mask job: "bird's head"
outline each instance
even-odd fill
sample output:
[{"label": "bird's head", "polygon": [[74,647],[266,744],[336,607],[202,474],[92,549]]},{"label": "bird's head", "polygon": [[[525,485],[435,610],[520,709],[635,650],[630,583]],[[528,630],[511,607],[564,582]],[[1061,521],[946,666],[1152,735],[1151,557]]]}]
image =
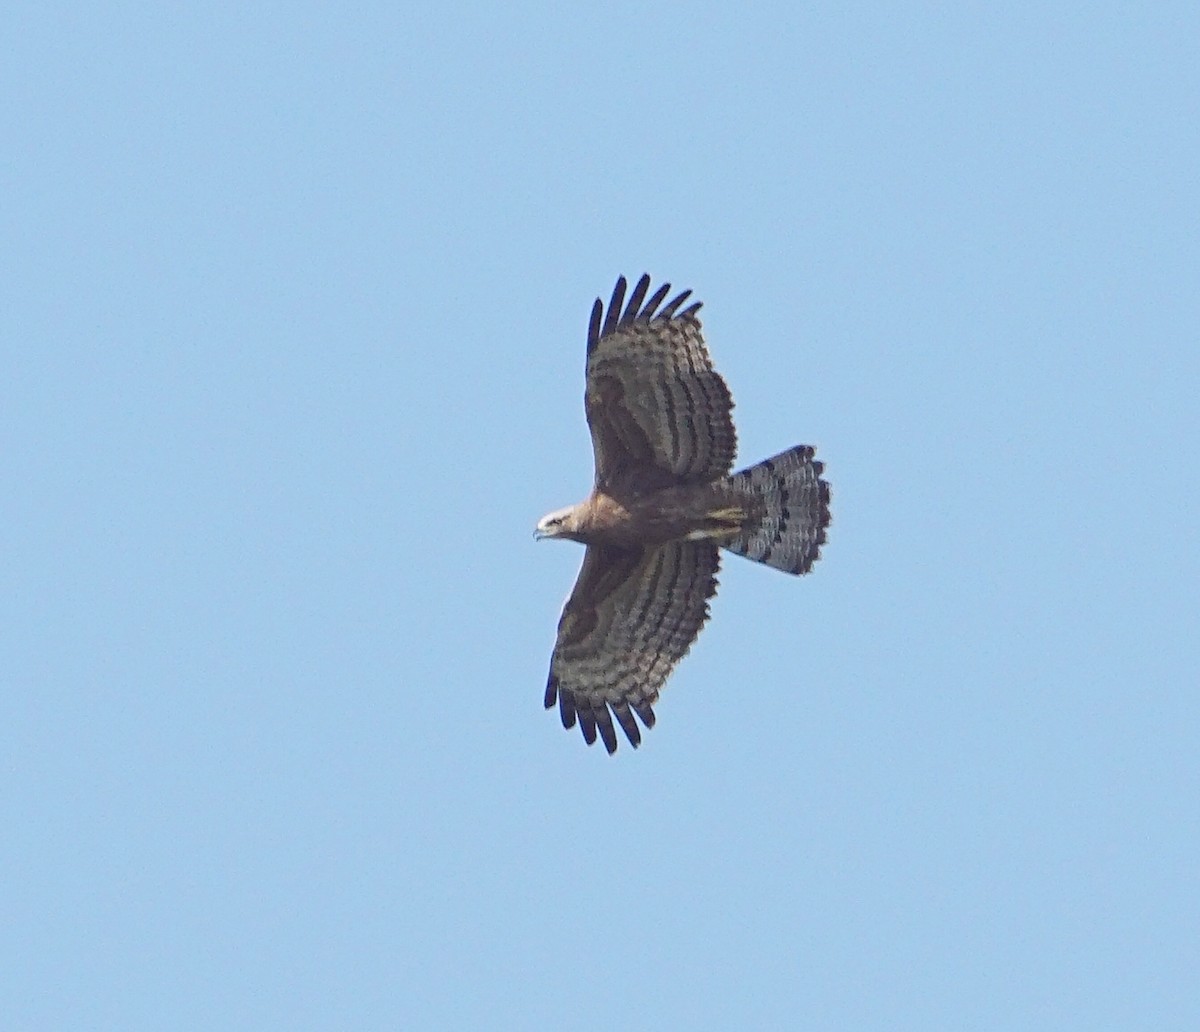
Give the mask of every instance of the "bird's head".
[{"label": "bird's head", "polygon": [[577,530],[576,507],[569,507],[547,514],[537,523],[534,534],[535,539],[554,538],[573,538]]}]

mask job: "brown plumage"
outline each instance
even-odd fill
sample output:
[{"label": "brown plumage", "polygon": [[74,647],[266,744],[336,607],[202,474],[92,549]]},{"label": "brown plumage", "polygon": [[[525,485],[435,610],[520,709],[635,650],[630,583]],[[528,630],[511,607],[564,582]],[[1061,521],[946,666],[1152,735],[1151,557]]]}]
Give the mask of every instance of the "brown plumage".
[{"label": "brown plumage", "polygon": [[829,487],[810,446],[798,446],[730,476],[737,445],[729,390],[713,367],[696,314],[700,307],[685,290],[663,306],[671,287],[665,284],[647,298],[651,279],[643,275],[625,304],[626,280],[618,279],[606,314],[601,299],[595,301],[588,330],[585,409],[593,441],[595,472],[593,491],[583,503],[542,518],[536,536],[569,538],[588,545],[582,568],[561,616],[545,694],[546,708],[558,705],[566,729],[578,722],[588,745],[599,735],[610,754],[618,748],[613,716],[635,748],[642,739],[636,716],[647,729],[655,724],[652,706],[675,664],[685,655],[708,617],[708,601],[716,590],[720,547],[794,574],[806,573],[817,559],[829,520]]}]

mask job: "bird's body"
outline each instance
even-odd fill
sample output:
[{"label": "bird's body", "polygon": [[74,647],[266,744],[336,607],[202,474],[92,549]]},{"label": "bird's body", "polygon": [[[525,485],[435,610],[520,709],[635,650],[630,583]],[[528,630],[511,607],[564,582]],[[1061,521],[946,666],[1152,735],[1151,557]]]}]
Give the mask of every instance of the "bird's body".
[{"label": "bird's body", "polygon": [[753,505],[753,499],[740,497],[725,484],[715,483],[666,487],[644,494],[597,490],[583,502],[563,512],[572,513],[574,518],[556,534],[544,536],[565,537],[585,544],[624,547],[664,544],[676,540],[720,539],[734,533],[743,524]]},{"label": "bird's body", "polygon": [[625,307],[626,281],[619,278],[607,314],[597,298],[589,327],[585,404],[594,447],[595,479],[592,493],[580,504],[548,515],[539,522],[536,536],[568,538],[588,545],[578,580],[562,614],[546,692],[546,707],[558,704],[565,728],[578,721],[589,745],[600,735],[610,753],[616,749],[613,715],[635,747],[642,737],[633,713],[649,728],[655,721],[652,705],[675,663],[686,653],[708,616],[708,600],[715,591],[720,547],[794,574],[806,573],[818,556],[829,520],[829,490],[810,446],[797,446],[731,476],[737,437],[731,419],[732,400],[704,345],[695,303],[680,310],[691,292],[684,292],[659,309],[670,288],[666,284],[647,300],[650,279],[643,275]]}]

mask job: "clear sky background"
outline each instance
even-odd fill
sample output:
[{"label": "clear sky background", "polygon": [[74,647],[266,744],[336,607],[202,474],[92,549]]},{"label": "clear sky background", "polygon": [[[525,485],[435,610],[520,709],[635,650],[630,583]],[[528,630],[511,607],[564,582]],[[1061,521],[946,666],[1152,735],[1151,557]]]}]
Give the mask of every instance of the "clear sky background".
[{"label": "clear sky background", "polygon": [[[438,5],[160,5],[6,4],[0,111],[0,1010],[4,1029],[1192,1029],[1200,1027],[1200,557],[1197,546],[1200,421],[1200,17],[1194,4]],[[801,442],[817,445],[835,494],[829,542],[813,575],[799,580],[728,556],[711,622],[668,686],[643,748],[609,758],[541,709],[554,626],[583,551],[530,537],[536,518],[587,493],[592,461],[582,409],[583,338],[593,297],[642,272],[697,291],[712,351],[735,396],[743,464]]]}]

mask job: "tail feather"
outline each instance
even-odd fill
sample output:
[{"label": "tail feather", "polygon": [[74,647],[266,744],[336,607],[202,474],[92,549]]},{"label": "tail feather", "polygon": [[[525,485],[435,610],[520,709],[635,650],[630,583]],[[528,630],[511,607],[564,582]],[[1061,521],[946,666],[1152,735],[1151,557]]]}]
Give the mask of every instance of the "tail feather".
[{"label": "tail feather", "polygon": [[807,573],[819,556],[819,549],[826,539],[826,528],[830,521],[830,485],[821,478],[823,463],[814,459],[814,448],[802,444],[730,476],[725,483],[751,502],[751,515],[734,538],[720,542],[727,550],[784,571],[799,574]]}]

